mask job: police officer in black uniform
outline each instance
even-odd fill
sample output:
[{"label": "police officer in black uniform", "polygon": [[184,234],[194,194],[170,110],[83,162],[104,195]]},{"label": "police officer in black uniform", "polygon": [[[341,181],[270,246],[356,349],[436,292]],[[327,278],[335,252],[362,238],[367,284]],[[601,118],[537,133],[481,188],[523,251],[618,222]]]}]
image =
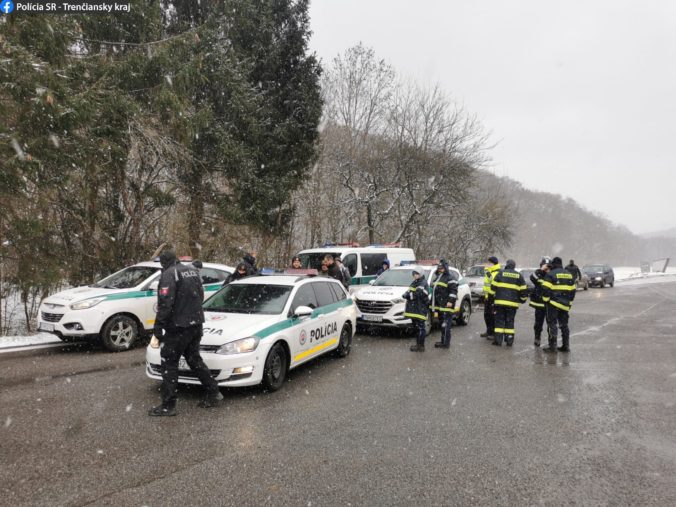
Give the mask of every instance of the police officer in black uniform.
[{"label": "police officer in black uniform", "polygon": [[416,352],[424,352],[425,346],[426,331],[425,326],[428,316],[429,294],[429,285],[425,279],[418,270],[414,268],[412,272],[414,279],[406,293],[402,296],[406,301],[404,316],[411,319],[416,333],[416,344],[410,347],[410,350]]},{"label": "police officer in black uniform", "polygon": [[433,314],[438,315],[442,329],[441,340],[433,345],[437,348],[450,348],[452,323],[454,313],[454,309],[457,298],[458,284],[456,279],[449,271],[447,263],[442,259],[438,265],[432,283],[432,295],[430,307]]},{"label": "police officer in black uniform", "polygon": [[203,407],[211,407],[224,398],[199,353],[199,349],[204,319],[202,304],[204,294],[199,271],[193,266],[189,266],[178,263],[174,250],[164,250],[160,255],[162,272],[158,288],[158,307],[153,332],[160,342],[161,346],[162,377],[163,381],[161,389],[162,404],[149,410],[149,416],[174,416],[177,398],[178,366],[180,357],[184,356],[188,364],[208,391],[206,395],[199,405]]},{"label": "police officer in black uniform", "polygon": [[[540,262],[540,267],[531,274],[530,278],[534,286],[533,290],[530,295],[529,305],[535,310],[534,335],[534,343],[535,347],[539,347],[541,343],[541,335],[546,317],[546,305],[542,299],[543,291],[542,285],[546,275],[550,269],[549,263],[551,262],[551,258],[544,256]],[[547,332],[549,333],[548,325]]]},{"label": "police officer in black uniform", "polygon": [[[547,274],[543,283],[543,300],[546,304],[547,316],[550,331],[548,347],[543,350],[547,352],[570,352],[569,339],[570,335],[569,326],[569,312],[576,294],[576,288],[575,275],[563,269],[561,257],[554,257],[551,264],[552,268]],[[557,349],[557,324],[561,331],[562,339],[562,346]]]}]

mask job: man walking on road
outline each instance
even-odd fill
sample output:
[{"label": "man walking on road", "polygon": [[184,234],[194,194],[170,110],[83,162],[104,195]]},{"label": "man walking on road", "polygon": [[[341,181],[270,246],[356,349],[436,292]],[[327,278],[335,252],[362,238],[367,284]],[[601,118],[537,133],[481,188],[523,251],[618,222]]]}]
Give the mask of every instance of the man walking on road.
[{"label": "man walking on road", "polygon": [[[554,257],[552,261],[552,270],[546,275],[543,285],[543,300],[546,304],[548,322],[550,331],[548,348],[543,349],[547,352],[570,352],[569,338],[570,334],[568,325],[569,319],[569,312],[576,294],[576,285],[574,275],[563,268],[561,257]],[[562,346],[557,349],[557,341],[558,327],[561,331]]]},{"label": "man walking on road", "polygon": [[573,259],[571,259],[568,264],[565,268],[567,271],[574,275],[574,279],[576,282],[582,278],[582,274],[579,268],[575,263]]},{"label": "man walking on road", "polygon": [[194,266],[188,266],[178,263],[174,250],[164,250],[160,255],[162,273],[158,287],[158,308],[153,330],[154,334],[160,341],[161,351],[162,384],[161,388],[162,404],[149,410],[149,416],[174,416],[177,399],[177,387],[179,372],[179,359],[183,356],[189,366],[197,375],[201,383],[205,386],[207,393],[199,405],[206,408],[213,406],[223,399],[216,382],[200,356],[199,347],[203,329],[204,317],[202,306],[204,293],[199,272]]}]

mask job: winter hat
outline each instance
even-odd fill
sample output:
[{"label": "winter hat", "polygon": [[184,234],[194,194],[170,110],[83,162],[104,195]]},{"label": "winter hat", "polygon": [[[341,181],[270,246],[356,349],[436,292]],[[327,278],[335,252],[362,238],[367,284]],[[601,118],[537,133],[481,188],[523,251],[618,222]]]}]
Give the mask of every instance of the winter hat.
[{"label": "winter hat", "polygon": [[511,259],[508,259],[506,262],[505,267],[508,269],[514,269],[515,267],[515,261]]},{"label": "winter hat", "polygon": [[162,268],[166,269],[176,264],[177,260],[176,254],[174,250],[170,249],[165,249],[167,250],[162,251],[159,257]]},{"label": "winter hat", "polygon": [[412,271],[413,274],[419,274],[419,275],[421,274],[419,270],[417,269],[419,268],[413,268]]},{"label": "winter hat", "polygon": [[554,257],[551,262],[552,266],[562,267],[562,259],[559,257]]},{"label": "winter hat", "polygon": [[490,263],[494,264],[498,264],[499,262],[498,258],[495,256],[491,256],[487,259]]}]

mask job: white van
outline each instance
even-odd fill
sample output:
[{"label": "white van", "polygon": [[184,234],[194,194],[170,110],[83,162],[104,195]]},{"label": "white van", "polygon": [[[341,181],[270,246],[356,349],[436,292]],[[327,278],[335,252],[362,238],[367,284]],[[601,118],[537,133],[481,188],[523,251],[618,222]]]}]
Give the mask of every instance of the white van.
[{"label": "white van", "polygon": [[351,294],[362,285],[367,285],[371,280],[375,280],[377,272],[381,269],[384,260],[388,258],[391,267],[400,265],[402,261],[416,261],[415,252],[409,248],[402,248],[399,243],[379,244],[360,247],[358,243],[343,243],[341,244],[326,244],[322,247],[304,250],[298,253],[303,267],[320,270],[324,255],[329,254],[335,256],[339,254],[344,265],[349,269],[351,276],[350,290]]}]

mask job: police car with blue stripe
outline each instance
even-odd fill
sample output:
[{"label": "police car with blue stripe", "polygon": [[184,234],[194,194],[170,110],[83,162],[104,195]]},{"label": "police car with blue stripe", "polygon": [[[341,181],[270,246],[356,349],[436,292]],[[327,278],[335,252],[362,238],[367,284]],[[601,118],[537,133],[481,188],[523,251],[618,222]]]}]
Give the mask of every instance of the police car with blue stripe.
[{"label": "police car with blue stripe", "polygon": [[[326,353],[333,352],[340,357],[348,356],[356,327],[356,309],[353,301],[340,282],[331,278],[316,276],[317,269],[300,269],[277,274],[250,277],[231,282],[204,302],[205,321],[200,351],[203,360],[220,386],[246,386],[262,384],[271,391],[279,389],[283,384],[289,370]],[[146,354],[146,374],[151,378],[161,381],[161,366],[160,349],[148,346]],[[179,363],[179,383],[200,384],[198,379],[182,357]]]},{"label": "police car with blue stripe", "polygon": [[[99,339],[109,351],[121,351],[130,348],[140,336],[151,334],[154,323],[157,305],[157,288],[161,270],[160,260],[139,263],[123,269],[91,285],[69,289],[48,297],[41,304],[38,317],[38,330],[55,334],[65,342],[86,339]],[[196,263],[201,276],[206,298],[215,293],[234,270],[233,268],[222,264]],[[190,264],[192,259],[182,256],[179,261]]]}]

